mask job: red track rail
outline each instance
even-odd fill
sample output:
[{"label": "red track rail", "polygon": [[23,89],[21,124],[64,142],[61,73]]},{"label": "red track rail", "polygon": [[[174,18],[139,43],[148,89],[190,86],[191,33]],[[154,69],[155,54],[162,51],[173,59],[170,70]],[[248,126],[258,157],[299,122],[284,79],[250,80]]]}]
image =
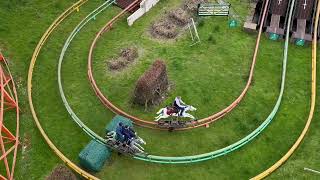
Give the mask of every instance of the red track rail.
[{"label": "red track rail", "polygon": [[[167,129],[158,128],[156,122],[152,121],[144,120],[137,117],[131,115],[125,112],[117,107],[105,97],[97,85],[95,80],[93,76],[92,67],[93,51],[95,47],[97,41],[101,36],[105,32],[111,29],[113,23],[126,13],[125,12],[134,7],[139,0],[136,0],[129,6],[117,15],[102,28],[98,33],[92,43],[90,49],[88,57],[88,77],[91,84],[96,94],[103,104],[108,108],[115,113],[123,116],[133,120],[135,124],[140,126],[149,128],[154,129],[166,130]],[[223,117],[236,107],[245,96],[251,84],[254,72],[260,41],[261,36],[262,32],[262,26],[260,26],[259,31],[257,38],[256,43],[249,75],[248,80],[245,87],[242,92],[237,99],[232,102],[229,106],[217,113],[205,118],[199,120],[194,124],[188,127],[184,128],[174,129],[177,130],[185,130],[203,126],[205,126]],[[268,4],[264,8],[262,16],[262,22],[264,21],[267,10]]]},{"label": "red track rail", "polygon": [[[1,63],[0,68],[0,89],[1,93],[0,108],[0,161],[5,167],[5,171],[0,173],[0,179],[6,179],[12,180],[14,176],[14,170],[16,162],[17,153],[19,142],[18,137],[19,139],[19,113],[18,98],[16,89],[15,84],[9,69],[7,62],[0,52],[0,59]],[[4,114],[8,109],[15,109],[16,113],[16,124],[15,135],[5,125]],[[12,159],[10,164],[9,159]],[[1,173],[6,173],[2,175]]]}]

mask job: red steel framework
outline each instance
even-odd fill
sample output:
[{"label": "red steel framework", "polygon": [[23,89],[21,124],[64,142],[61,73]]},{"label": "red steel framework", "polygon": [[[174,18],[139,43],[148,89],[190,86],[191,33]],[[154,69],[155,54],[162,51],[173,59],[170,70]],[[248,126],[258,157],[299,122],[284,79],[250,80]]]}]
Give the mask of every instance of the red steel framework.
[{"label": "red steel framework", "polygon": [[[19,142],[19,111],[17,91],[16,92],[15,82],[14,82],[6,60],[0,52],[0,89],[1,93],[0,110],[0,167],[4,167],[4,170],[0,169],[0,180],[12,180],[14,175],[14,170],[16,162],[17,153]],[[5,113],[9,110],[13,110],[14,108],[16,115],[16,127],[11,127],[11,131],[6,125],[5,127],[6,121],[10,121],[14,120],[11,118],[5,119]]]}]

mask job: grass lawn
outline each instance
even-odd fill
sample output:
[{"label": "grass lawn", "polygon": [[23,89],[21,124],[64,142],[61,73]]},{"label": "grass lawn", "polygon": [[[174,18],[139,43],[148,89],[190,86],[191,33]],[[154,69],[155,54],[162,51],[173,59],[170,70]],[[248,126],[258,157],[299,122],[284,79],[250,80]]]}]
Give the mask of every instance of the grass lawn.
[{"label": "grass lawn", "polygon": [[[136,80],[152,63],[155,59],[163,59],[167,64],[169,79],[175,86],[163,104],[167,104],[177,95],[181,95],[186,102],[196,106],[199,110],[194,114],[199,118],[213,114],[230,104],[241,92],[245,84],[251,61],[256,35],[245,34],[240,28],[228,29],[226,18],[205,18],[204,25],[198,28],[202,43],[190,48],[190,37],[186,33],[174,43],[159,42],[150,38],[147,32],[151,22],[161,18],[160,14],[179,4],[179,0],[163,0],[151,11],[130,28],[127,27],[125,17],[116,23],[113,30],[107,33],[100,39],[94,52],[94,75],[103,92],[119,107],[137,116],[151,119],[159,107],[155,107],[146,112],[141,108],[131,107],[130,100]],[[277,116],[268,128],[251,143],[237,151],[223,157],[201,163],[185,165],[164,165],[147,163],[126,157],[119,157],[115,154],[103,170],[95,175],[103,179],[127,179],[129,174],[131,179],[245,179],[253,176],[270,166],[282,156],[294,142],[304,126],[309,110],[311,67],[311,46],[297,47],[291,44],[289,48],[287,82],[283,101]],[[26,91],[27,72],[32,53],[39,39],[49,25],[66,8],[74,2],[58,0],[48,2],[34,0],[29,2],[23,1],[0,2],[0,49],[8,57],[15,79],[20,82],[19,89],[20,101],[22,108],[21,141],[28,146],[24,152],[20,149],[15,179],[44,179],[57,164],[62,163],[47,146],[35,126],[28,105]],[[256,67],[253,85],[244,99],[237,108],[224,118],[208,128],[174,133],[161,132],[137,127],[138,134],[147,141],[146,151],[156,155],[179,156],[203,153],[222,148],[242,138],[260,125],[270,113],[277,98],[280,84],[283,42],[272,42],[263,36]],[[42,50],[35,66],[33,82],[33,96],[35,108],[42,124],[49,136],[59,149],[74,162],[78,162],[78,154],[90,139],[71,119],[63,105],[58,92],[57,77],[57,63],[64,42],[75,26],[88,14],[104,1],[92,0],[82,7],[81,11],[72,15],[63,22],[52,35]],[[78,116],[93,130],[102,136],[104,132],[104,127],[114,115],[102,105],[94,94],[87,79],[87,57],[89,47],[96,33],[104,24],[121,10],[112,6],[99,15],[96,20],[88,23],[72,42],[66,54],[62,74],[66,96]],[[318,151],[319,153],[319,115],[317,111],[313,123],[304,143],[287,163],[268,178],[273,179],[307,179],[316,179],[317,176],[303,171],[303,167],[320,169]],[[121,72],[114,74],[107,70],[106,61],[115,56],[122,47],[137,46],[142,52],[137,62]],[[235,7],[243,17],[246,13],[246,5],[235,3]],[[211,34],[216,42],[207,41]]]}]

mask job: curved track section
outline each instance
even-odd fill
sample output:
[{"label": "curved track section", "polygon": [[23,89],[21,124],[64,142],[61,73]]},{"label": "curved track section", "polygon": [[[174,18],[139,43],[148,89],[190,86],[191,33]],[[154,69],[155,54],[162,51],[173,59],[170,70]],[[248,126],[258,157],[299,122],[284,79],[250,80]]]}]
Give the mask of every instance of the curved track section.
[{"label": "curved track section", "polygon": [[90,20],[94,19],[97,15],[103,11],[115,2],[115,0],[108,0],[92,12],[87,16],[76,26],[67,39],[64,45],[59,58],[58,69],[58,82],[60,95],[65,107],[72,118],[88,135],[93,138],[105,143],[104,139],[100,137],[83,123],[74,112],[70,106],[65,96],[63,89],[61,73],[62,64],[64,57],[65,53],[67,50],[71,42],[76,35]]},{"label": "curved track section", "polygon": [[[121,115],[130,119],[134,121],[136,125],[137,125],[154,129],[159,129],[166,130],[168,129],[158,128],[157,123],[152,120],[144,120],[129,114],[117,107],[110,101],[104,95],[101,91],[96,82],[93,75],[92,69],[93,53],[97,40],[101,37],[103,33],[111,29],[112,25],[119,17],[123,15],[126,11],[124,10],[116,16],[103,27],[97,35],[92,44],[89,52],[88,61],[88,77],[92,87],[98,97],[103,104],[112,111],[117,114]],[[174,130],[185,130],[204,126],[217,120],[223,117],[237,106],[246,94],[251,84],[254,72],[257,57],[259,46],[260,36],[258,36],[256,45],[251,66],[248,80],[245,87],[242,92],[235,101],[230,104],[229,106],[217,113],[206,118],[201,119],[196,121],[195,123],[184,128],[178,128]],[[137,1],[130,5],[134,6]]]},{"label": "curved track section", "polygon": [[[237,149],[241,147],[247,143],[259,134],[271,121],[274,117],[280,105],[284,90],[286,72],[287,56],[287,52],[288,48],[287,44],[284,49],[283,68],[282,73],[282,77],[280,93],[276,104],[273,110],[265,121],[254,131],[248,135],[246,137],[231,145],[222,149],[207,153],[198,155],[191,156],[175,157],[169,157],[149,155],[145,157],[146,156],[135,156],[134,158],[146,161],[160,163],[187,163],[198,162],[215,158],[224,155]],[[96,134],[86,126],[81,126],[85,131],[89,135],[97,140],[101,143],[104,143],[104,139]],[[83,124],[79,118],[74,118],[77,116],[72,115],[74,112],[71,113],[73,119],[78,125]],[[65,47],[67,48],[71,41],[66,41]],[[76,29],[72,32],[78,33],[80,31]],[[262,29],[260,29],[258,37],[261,35]],[[71,33],[69,37],[73,37],[76,35]],[[259,37],[256,42],[259,43]],[[64,49],[61,53],[63,54],[65,51]],[[288,36],[286,40],[288,44]]]},{"label": "curved track section", "polygon": [[[18,96],[15,83],[9,68],[7,61],[0,52],[0,59],[1,63],[0,68],[0,83],[1,91],[0,114],[0,162],[3,162],[5,169],[6,175],[0,175],[0,179],[7,179],[12,180],[14,177],[14,173],[16,161],[19,142],[19,124],[20,122]],[[5,112],[10,109],[15,109],[16,113],[16,123],[15,136],[5,125],[4,116]],[[8,157],[12,158],[12,162],[9,163]]]},{"label": "curved track section", "polygon": [[[176,161],[180,162],[186,161],[187,158],[189,162],[196,162],[215,158],[229,153],[243,146],[249,142],[263,131],[271,122],[275,116],[280,106],[282,99],[285,87],[286,72],[287,62],[288,46],[289,38],[288,33],[286,37],[286,42],[284,48],[283,63],[282,72],[281,83],[280,92],[276,103],[273,109],[267,118],[258,128],[248,135],[235,143],[228,146],[219,150],[204,154],[194,156],[184,157],[166,157],[166,159],[174,158]],[[161,158],[159,156],[155,157],[156,156],[151,156],[147,158],[135,157],[135,158],[148,161],[165,163],[167,162],[161,162]],[[289,16],[292,17],[293,12],[293,8],[291,8]],[[262,16],[262,21],[264,20],[265,16],[266,9],[264,9],[263,18]],[[269,1],[267,0],[265,8],[268,6]],[[259,34],[262,30],[260,26]],[[288,23],[288,28],[290,27],[290,23]]]},{"label": "curved track section", "polygon": [[[49,145],[63,161],[65,161],[69,166],[80,174],[87,178],[96,179],[95,177],[83,171],[78,167],[76,166],[61,153],[52,143],[45,133],[40,124],[35,112],[32,101],[31,91],[32,83],[31,85],[32,79],[32,73],[36,58],[37,57],[42,46],[48,37],[58,24],[60,24],[62,20],[68,16],[76,8],[82,5],[83,1],[84,0],[80,1],[71,7],[72,11],[70,12],[70,8],[67,10],[54,22],[43,36],[38,45],[34,53],[30,66],[28,80],[28,94],[30,106],[32,114],[41,133]],[[245,144],[252,139],[264,129],[266,125],[270,123],[271,119],[267,119],[257,130],[253,132],[245,138],[241,140],[236,143],[216,152],[220,151],[220,153],[222,152],[225,154],[234,150],[240,147]],[[173,160],[169,157],[161,157],[162,162],[157,157],[161,156],[148,156],[147,158],[143,157],[135,157],[135,158],[154,162],[158,161],[162,163],[177,163],[173,161],[179,160],[177,159]],[[211,159],[220,155],[211,154],[214,152],[210,153],[202,154],[203,157],[208,156],[202,160]],[[192,158],[185,162],[198,162],[200,159],[192,159]],[[261,30],[260,28],[258,37],[257,42],[261,34]],[[202,156],[200,155],[196,156],[187,156],[195,158]],[[266,6],[264,11],[263,20],[266,10]],[[184,163],[181,160],[180,163]],[[267,5],[269,1],[267,0]],[[167,161],[162,161],[165,159]]]},{"label": "curved track section", "polygon": [[307,132],[310,126],[311,122],[313,118],[315,108],[316,92],[316,73],[317,45],[318,25],[319,21],[320,9],[320,4],[318,1],[317,10],[314,26],[314,33],[312,45],[312,76],[311,74],[312,78],[311,84],[312,82],[311,93],[311,102],[309,115],[305,126],[303,130],[300,135],[296,141],[286,154],[278,161],[273,165],[263,172],[252,178],[254,180],[258,180],[262,179],[266,177],[276,170],[289,159],[289,158],[295,151],[301,143]]},{"label": "curved track section", "polygon": [[72,169],[84,177],[88,179],[98,179],[90,174],[83,170],[67,158],[52,142],[43,129],[40,123],[34,108],[32,98],[32,81],[33,69],[38,56],[42,47],[50,35],[57,26],[66,18],[81,6],[89,0],[79,0],[78,2],[74,4],[60,15],[50,26],[43,35],[38,44],[33,54],[29,68],[28,75],[28,87],[27,87],[29,103],[32,115],[36,124],[36,125],[46,142],[49,146],[59,158],[63,161]]}]

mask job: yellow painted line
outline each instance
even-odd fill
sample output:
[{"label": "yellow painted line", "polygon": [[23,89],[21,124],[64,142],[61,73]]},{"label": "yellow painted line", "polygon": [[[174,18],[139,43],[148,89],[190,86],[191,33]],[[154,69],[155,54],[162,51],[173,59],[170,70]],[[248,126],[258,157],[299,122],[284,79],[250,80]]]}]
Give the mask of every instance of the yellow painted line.
[{"label": "yellow painted line", "polygon": [[78,11],[80,6],[81,6],[89,0],[80,0],[74,4],[61,14],[50,26],[43,35],[34,51],[30,64],[28,74],[28,87],[27,87],[29,103],[32,114],[33,117],[38,129],[49,146],[60,159],[66,163],[69,167],[82,176],[88,179],[98,179],[97,177],[93,176],[87,172],[83,170],[66,157],[52,142],[47,135],[43,129],[40,123],[34,108],[32,98],[32,78],[34,66],[40,51],[42,47],[50,35],[57,26],[66,18],[75,11]]},{"label": "yellow painted line", "polygon": [[312,46],[312,76],[311,101],[311,105],[308,119],[304,128],[302,132],[299,137],[294,144],[284,156],[273,165],[263,172],[252,178],[250,179],[255,180],[259,180],[264,178],[273,172],[277,169],[288,160],[291,155],[293,154],[300,144],[305,136],[310,126],[314,113],[315,106],[316,92],[316,58],[317,52],[316,54],[317,46],[317,42],[318,26],[320,11],[320,4],[318,1],[317,11],[314,25],[314,32]]}]

